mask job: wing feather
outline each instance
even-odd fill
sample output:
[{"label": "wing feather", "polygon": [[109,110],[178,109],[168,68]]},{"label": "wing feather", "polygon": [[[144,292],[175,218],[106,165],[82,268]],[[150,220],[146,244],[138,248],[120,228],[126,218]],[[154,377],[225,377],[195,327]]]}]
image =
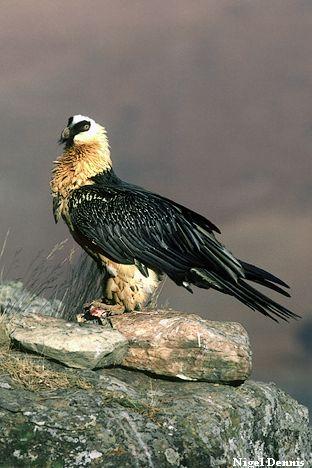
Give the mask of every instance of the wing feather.
[{"label": "wing feather", "polygon": [[93,247],[94,253],[100,252],[118,263],[127,264],[135,264],[144,276],[148,275],[148,268],[161,273],[165,273],[178,284],[190,290],[190,283],[203,288],[211,287],[221,292],[232,295],[252,309],[258,311],[274,320],[281,318],[285,320],[298,317],[297,315],[250,286],[244,279],[267,287],[286,296],[289,294],[280,287],[287,287],[286,283],[265,270],[237,259],[216,238],[213,231],[220,232],[213,224],[202,216],[172,201],[134,186],[120,183],[114,186],[97,185],[85,186],[74,191],[69,200],[69,214],[74,231],[73,234],[76,239],[86,239],[88,248]]},{"label": "wing feather", "polygon": [[69,202],[70,215],[74,230],[91,240],[93,244],[103,251],[107,256],[120,263],[133,263],[137,262],[166,273],[178,283],[183,282],[191,268],[209,266],[232,280],[244,276],[243,269],[235,257],[220,244],[213,234],[213,230],[218,230],[210,221],[186,208],[158,195],[138,190],[134,187],[128,186],[122,187],[86,186],[74,191]]}]

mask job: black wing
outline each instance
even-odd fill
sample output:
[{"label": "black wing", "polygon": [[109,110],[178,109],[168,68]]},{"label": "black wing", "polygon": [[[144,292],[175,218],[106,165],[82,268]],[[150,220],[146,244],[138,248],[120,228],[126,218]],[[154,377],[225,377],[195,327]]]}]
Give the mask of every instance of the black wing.
[{"label": "black wing", "polygon": [[85,186],[73,192],[69,205],[69,211],[72,223],[76,234],[84,236],[109,257],[119,263],[130,264],[138,262],[146,266],[165,273],[178,284],[188,281],[188,274],[191,269],[204,267],[213,270],[228,279],[236,280],[244,276],[243,269],[239,261],[217,241],[212,231],[219,231],[212,223],[197,213],[160,196],[132,186],[114,187]]},{"label": "black wing", "polygon": [[249,307],[275,320],[274,316],[286,320],[298,316],[252,287],[243,278],[258,283],[283,294],[288,295],[280,286],[288,287],[280,279],[260,268],[238,260],[216,239],[213,231],[220,232],[213,224],[202,216],[172,201],[134,186],[127,185],[105,186],[94,185],[83,187],[74,191],[69,202],[69,210],[75,238],[85,238],[89,244],[88,248],[100,251],[117,263],[136,264],[142,273],[148,275],[146,267],[165,273],[178,284],[190,289],[190,283],[203,288],[213,288],[235,297]]}]

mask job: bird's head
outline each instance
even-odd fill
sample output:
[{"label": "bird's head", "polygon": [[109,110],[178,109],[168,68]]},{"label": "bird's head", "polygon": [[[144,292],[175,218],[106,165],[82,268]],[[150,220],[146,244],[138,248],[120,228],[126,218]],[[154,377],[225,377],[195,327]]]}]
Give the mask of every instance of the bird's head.
[{"label": "bird's head", "polygon": [[65,144],[67,147],[75,145],[79,145],[84,144],[93,143],[97,140],[104,140],[107,142],[106,132],[104,127],[98,124],[92,119],[89,117],[81,115],[76,115],[69,118],[67,125],[63,130],[59,142],[61,144]]},{"label": "bird's head", "polygon": [[97,123],[92,119],[86,116],[80,115],[74,115],[68,119],[67,125],[62,131],[59,143],[65,145],[64,150],[55,162],[53,185],[56,191],[61,193],[67,182],[67,188],[80,186],[87,181],[96,175],[111,170],[112,166],[112,162],[110,156],[110,150],[105,128]]}]

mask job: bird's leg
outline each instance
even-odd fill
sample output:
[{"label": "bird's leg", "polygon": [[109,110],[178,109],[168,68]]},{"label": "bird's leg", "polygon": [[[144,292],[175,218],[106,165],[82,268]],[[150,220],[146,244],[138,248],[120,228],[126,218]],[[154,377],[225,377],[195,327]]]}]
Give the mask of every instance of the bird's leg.
[{"label": "bird's leg", "polygon": [[123,305],[119,304],[113,304],[108,302],[110,301],[97,300],[95,300],[91,302],[84,305],[84,309],[85,311],[90,313],[90,315],[95,317],[99,317],[103,315],[117,315],[121,314],[125,312],[125,308]]},{"label": "bird's leg", "polygon": [[105,302],[101,300],[95,300],[90,303],[85,304],[84,307],[85,312],[90,314],[91,317],[97,317],[110,316],[122,314],[125,312],[125,308],[123,305],[119,304],[112,304]]}]

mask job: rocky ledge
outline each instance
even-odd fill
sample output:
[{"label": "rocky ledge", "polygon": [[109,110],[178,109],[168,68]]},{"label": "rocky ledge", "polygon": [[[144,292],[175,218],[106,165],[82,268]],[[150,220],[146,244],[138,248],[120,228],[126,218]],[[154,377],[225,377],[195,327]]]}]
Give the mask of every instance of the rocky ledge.
[{"label": "rocky ledge", "polygon": [[[258,460],[262,457],[270,457],[276,460],[304,460],[307,467],[311,466],[310,447],[307,410],[272,384],[257,383],[249,381],[237,387],[200,382],[186,382],[165,380],[148,376],[143,373],[122,369],[85,370],[67,369],[55,363],[49,363],[34,357],[28,357],[28,375],[25,369],[16,376],[10,365],[0,371],[0,459],[5,467],[41,467],[64,468],[96,466],[108,468],[144,467],[208,467],[232,467],[234,457],[249,460]],[[42,372],[35,377],[34,368]],[[15,352],[11,359],[18,359]]]},{"label": "rocky ledge", "polygon": [[208,467],[234,467],[234,458],[249,461],[269,458],[279,461],[304,462],[306,467],[311,466],[311,435],[308,424],[308,410],[273,385],[246,381],[251,371],[251,352],[247,333],[240,324],[212,322],[191,314],[162,310],[160,311],[114,316],[102,326],[90,323],[74,323],[53,317],[36,314],[7,314],[0,322],[0,466],[9,468],[13,467],[64,468],[94,466],[109,468],[144,467]]},{"label": "rocky ledge", "polygon": [[212,382],[241,382],[246,380],[251,372],[251,352],[248,336],[245,330],[240,324],[232,322],[215,322],[203,319],[196,315],[164,310],[125,314],[113,316],[102,326],[90,323],[73,323],[60,319],[37,314],[24,317],[16,316],[10,317],[7,326],[9,334],[14,343],[19,343],[22,347],[54,359],[68,366],[91,369],[105,367],[112,364],[134,369],[146,371],[162,376],[177,378],[183,380],[200,380]]}]

